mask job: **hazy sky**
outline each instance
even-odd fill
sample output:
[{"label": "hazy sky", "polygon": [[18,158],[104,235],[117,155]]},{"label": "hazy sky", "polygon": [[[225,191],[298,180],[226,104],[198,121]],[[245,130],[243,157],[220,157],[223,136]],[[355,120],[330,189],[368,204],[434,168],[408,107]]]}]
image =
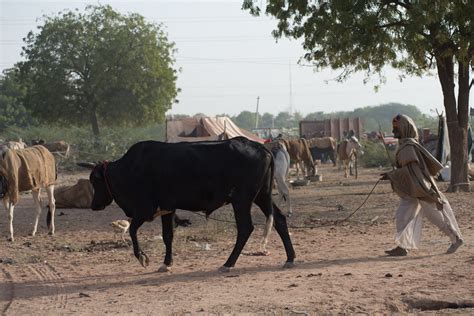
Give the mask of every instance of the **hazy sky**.
[{"label": "hazy sky", "polygon": [[225,114],[235,115],[244,110],[255,112],[259,96],[259,113],[269,112],[275,115],[282,111],[297,111],[304,115],[318,111],[330,112],[344,110],[349,111],[359,107],[372,106],[393,102],[416,105],[422,112],[429,114],[432,109],[443,110],[442,92],[437,77],[409,78],[400,83],[398,71],[386,69],[387,83],[376,93],[373,88],[374,82],[363,85],[363,74],[354,76],[343,84],[331,80],[339,73],[328,70],[316,72],[310,67],[298,66],[297,61],[304,53],[298,42],[284,39],[276,42],[270,34],[277,22],[269,17],[251,17],[247,11],[241,11],[242,1],[165,1],[151,0],[133,1],[117,0],[83,1],[1,0],[0,70],[8,68],[21,59],[22,38],[31,30],[36,30],[37,19],[44,14],[50,15],[62,10],[78,9],[83,10],[87,4],[109,4],[120,13],[137,12],[151,22],[163,23],[170,40],[177,44],[176,66],[182,68],[177,85],[183,90],[178,96],[179,104],[175,104],[169,114],[187,114],[204,113],[208,115]]}]

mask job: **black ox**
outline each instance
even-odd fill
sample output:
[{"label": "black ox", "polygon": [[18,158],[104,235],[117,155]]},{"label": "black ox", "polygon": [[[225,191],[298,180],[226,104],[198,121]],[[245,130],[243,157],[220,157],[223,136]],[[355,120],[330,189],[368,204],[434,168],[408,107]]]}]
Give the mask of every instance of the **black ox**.
[{"label": "black ox", "polygon": [[271,194],[274,165],[271,153],[262,145],[242,137],[213,142],[167,143],[152,141],[144,141],[133,145],[123,157],[113,162],[104,162],[96,165],[89,176],[94,189],[94,194],[91,206],[92,210],[102,210],[114,200],[131,220],[130,231],[135,256],[145,268],[149,262],[148,257],[140,248],[137,238],[137,231],[144,222],[149,221],[161,215],[163,239],[166,250],[164,263],[158,271],[167,271],[172,264],[173,217],[176,209],[188,210],[195,212],[202,211],[208,215],[225,204],[232,203],[237,227],[237,240],[229,258],[219,270],[225,272],[234,266],[239,256],[254,228],[251,216],[251,207],[253,202],[260,207],[267,219],[267,226],[271,225],[273,216],[275,227],[283,242],[287,257],[284,267],[293,267],[295,253],[289,235],[285,217],[273,202]]}]

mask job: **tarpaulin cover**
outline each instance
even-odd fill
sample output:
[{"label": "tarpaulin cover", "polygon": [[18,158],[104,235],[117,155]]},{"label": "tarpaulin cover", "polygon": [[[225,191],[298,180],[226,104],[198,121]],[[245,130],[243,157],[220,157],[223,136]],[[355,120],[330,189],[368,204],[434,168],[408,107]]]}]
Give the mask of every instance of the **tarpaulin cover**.
[{"label": "tarpaulin cover", "polygon": [[264,139],[260,138],[254,134],[237,126],[229,117],[203,117],[201,118],[187,118],[179,120],[171,120],[167,121],[167,142],[196,141],[204,141],[235,138],[234,137],[242,136],[257,142],[264,143]]}]

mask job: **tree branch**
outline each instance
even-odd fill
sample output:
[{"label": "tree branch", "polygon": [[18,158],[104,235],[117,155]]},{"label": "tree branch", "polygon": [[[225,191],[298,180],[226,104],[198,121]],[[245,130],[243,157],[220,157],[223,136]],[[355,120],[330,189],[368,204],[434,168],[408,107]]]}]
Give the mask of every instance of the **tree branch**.
[{"label": "tree branch", "polygon": [[380,25],[376,26],[379,28],[386,28],[394,26],[407,26],[407,24],[401,21],[396,21],[398,22],[394,22]]},{"label": "tree branch", "polygon": [[384,4],[388,5],[390,4],[394,4],[396,6],[400,6],[408,10],[411,9],[412,6],[409,0],[399,1],[393,1],[387,0],[389,1],[384,1]]}]

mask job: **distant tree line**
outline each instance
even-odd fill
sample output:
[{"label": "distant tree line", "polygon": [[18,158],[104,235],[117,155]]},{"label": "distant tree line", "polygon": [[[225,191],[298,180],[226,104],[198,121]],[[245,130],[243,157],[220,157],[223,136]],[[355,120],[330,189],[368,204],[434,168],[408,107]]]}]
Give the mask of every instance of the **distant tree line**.
[{"label": "distant tree line", "polygon": [[[258,128],[299,128],[299,122],[305,120],[323,120],[333,118],[346,118],[361,117],[364,130],[368,132],[374,131],[378,131],[380,126],[382,131],[389,132],[392,130],[391,123],[392,118],[398,114],[405,114],[413,118],[420,128],[426,128],[435,129],[437,126],[437,118],[429,116],[423,113],[414,105],[406,105],[398,103],[390,103],[381,105],[357,108],[352,111],[342,111],[327,113],[322,111],[312,112],[304,116],[299,112],[290,113],[288,112],[280,112],[275,115],[267,112],[262,114],[258,114]],[[256,127],[257,116],[255,112],[243,111],[234,116],[223,114],[218,116],[229,116],[239,127],[250,130]],[[192,116],[179,114],[171,116],[174,120]],[[204,113],[196,113],[193,117],[207,116]]]}]

